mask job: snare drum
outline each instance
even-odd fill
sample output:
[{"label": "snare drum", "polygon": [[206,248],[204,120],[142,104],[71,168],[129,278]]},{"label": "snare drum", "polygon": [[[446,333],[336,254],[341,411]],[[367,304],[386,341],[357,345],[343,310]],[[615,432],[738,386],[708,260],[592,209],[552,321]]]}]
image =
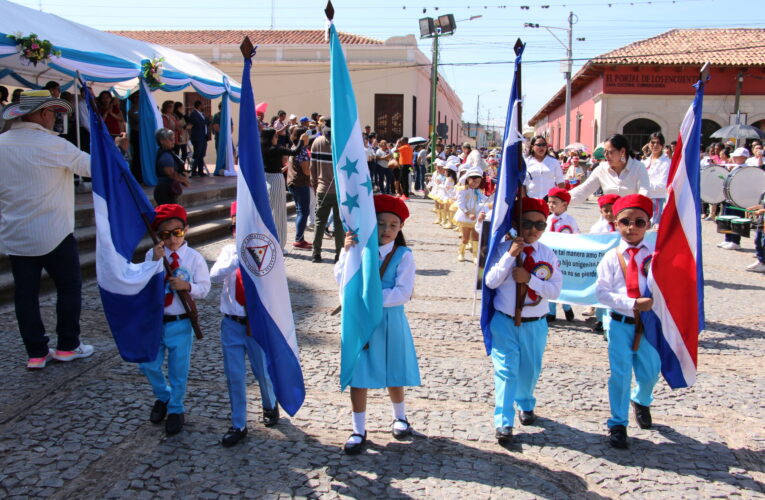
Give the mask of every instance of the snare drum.
[{"label": "snare drum", "polygon": [[724,188],[726,179],[728,175],[728,170],[722,166],[712,165],[701,170],[700,177],[700,197],[705,203],[714,204],[722,203],[725,199]]},{"label": "snare drum", "polygon": [[748,208],[758,203],[762,194],[765,189],[765,170],[755,166],[741,166],[734,169],[725,180],[724,185],[724,191],[725,199],[734,206],[741,208]]},{"label": "snare drum", "polygon": [[728,234],[732,233],[732,221],[739,218],[738,216],[726,215],[722,215],[715,218],[718,233]]},{"label": "snare drum", "polygon": [[732,233],[743,237],[750,238],[750,231],[752,220],[748,218],[736,218],[731,221],[731,227]]}]

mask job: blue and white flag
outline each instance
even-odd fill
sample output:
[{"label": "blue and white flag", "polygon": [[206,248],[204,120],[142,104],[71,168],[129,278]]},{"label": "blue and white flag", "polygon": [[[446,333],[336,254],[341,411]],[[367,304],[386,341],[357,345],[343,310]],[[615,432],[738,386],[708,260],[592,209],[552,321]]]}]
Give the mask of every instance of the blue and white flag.
[{"label": "blue and white flag", "polygon": [[[498,262],[501,256],[497,251],[497,247],[511,230],[512,224],[513,207],[517,193],[526,175],[525,161],[522,160],[519,152],[523,144],[523,138],[518,130],[520,99],[516,80],[519,76],[522,55],[525,45],[521,45],[515,60],[515,69],[507,113],[503,140],[502,161],[498,177],[491,223],[491,231],[485,268],[487,271]],[[487,354],[491,354],[492,342],[492,337],[490,325],[495,310],[494,303],[495,290],[489,288],[484,283],[482,287],[482,298],[481,325]]]},{"label": "blue and white flag", "polygon": [[93,109],[91,96],[86,87],[85,99],[89,110],[91,150],[91,170],[94,208],[96,223],[96,267],[97,279],[105,315],[120,354],[126,362],[149,362],[156,359],[163,329],[164,296],[165,290],[163,260],[133,264],[131,261],[137,246],[148,230],[142,216],[150,222],[154,219],[155,212],[144,192],[133,177],[126,162],[97,112]]},{"label": "blue and white flag", "polygon": [[372,194],[373,190],[365,153],[354,93],[344,54],[334,24],[329,24],[331,107],[332,130],[331,136],[334,176],[339,208],[344,228],[357,234],[358,242],[345,255],[341,286],[342,304],[341,329],[341,366],[340,381],[342,391],[350,383],[356,363],[363,348],[382,319],[382,288],[379,272],[379,258],[377,221]]},{"label": "blue and white flag", "polygon": [[246,310],[251,333],[265,353],[268,371],[279,403],[290,415],[294,415],[301,407],[305,398],[305,390],[282,250],[277,234],[269,202],[260,143],[258,123],[255,113],[255,104],[250,77],[252,62],[249,56],[244,61],[240,109],[239,143],[240,149],[240,174],[237,180],[237,218],[236,245],[246,300]]}]

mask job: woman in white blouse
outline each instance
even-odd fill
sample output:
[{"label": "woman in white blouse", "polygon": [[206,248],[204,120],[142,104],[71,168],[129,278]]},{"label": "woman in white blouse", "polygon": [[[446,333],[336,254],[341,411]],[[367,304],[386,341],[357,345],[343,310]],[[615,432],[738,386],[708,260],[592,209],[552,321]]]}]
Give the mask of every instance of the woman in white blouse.
[{"label": "woman in white blouse", "polygon": [[525,158],[527,170],[526,178],[524,184],[526,187],[526,196],[541,199],[545,197],[550,189],[556,186],[562,188],[565,186],[562,168],[559,161],[547,154],[548,150],[547,142],[544,136],[535,136],[531,142],[531,148],[529,156]]},{"label": "woman in white blouse", "polygon": [[570,191],[571,197],[570,206],[584,201],[600,187],[604,194],[616,194],[620,196],[637,193],[648,197],[650,186],[648,174],[644,165],[640,162],[631,157],[627,139],[622,134],[614,134],[604,141],[604,152],[606,161],[600,163],[583,183]]},{"label": "woman in white blouse", "polygon": [[655,225],[660,220],[667,194],[667,188],[668,176],[671,163],[671,159],[664,153],[665,138],[661,132],[655,132],[650,135],[649,143],[650,155],[643,162],[649,177],[650,187],[648,197],[653,201],[653,217],[652,221]]}]

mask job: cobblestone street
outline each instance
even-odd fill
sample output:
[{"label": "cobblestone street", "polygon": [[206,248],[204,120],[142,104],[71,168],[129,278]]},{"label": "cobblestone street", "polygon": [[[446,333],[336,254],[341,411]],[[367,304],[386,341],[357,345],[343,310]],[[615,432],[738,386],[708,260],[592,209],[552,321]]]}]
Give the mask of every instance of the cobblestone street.
[{"label": "cobblestone street", "polygon": [[[147,420],[154,399],[147,381],[135,365],[122,361],[108,331],[95,281],[86,282],[83,292],[82,338],[97,349],[92,357],[67,364],[52,362],[41,372],[29,372],[12,305],[0,309],[0,369],[6,378],[0,390],[0,496],[4,498],[276,498],[280,497],[429,498],[765,498],[765,313],[762,308],[765,275],[743,271],[752,260],[753,242],[744,238],[740,252],[719,250],[713,223],[703,222],[707,329],[700,338],[698,381],[693,388],[673,391],[660,379],[653,408],[654,430],[641,430],[631,421],[629,450],[612,450],[606,437],[608,364],[606,342],[584,322],[578,307],[574,324],[559,320],[552,325],[537,393],[539,418],[534,426],[515,425],[515,444],[506,450],[494,440],[492,366],[484,350],[477,315],[472,317],[474,265],[456,262],[457,234],[432,224],[431,202],[413,198],[409,204],[414,216],[404,229],[418,266],[414,300],[406,308],[415,339],[423,385],[407,392],[408,417],[418,434],[412,442],[398,442],[390,435],[391,405],[384,391],[370,391],[368,418],[370,444],[362,456],[348,457],[340,449],[351,431],[349,395],[339,391],[339,316],[330,316],[338,301],[332,270],[332,241],[324,240],[324,264],[310,263],[310,252],[288,251],[286,263],[307,391],[305,404],[294,418],[283,414],[278,426],[267,429],[260,422],[259,389],[251,376],[248,438],[235,448],[222,448],[218,442],[229,426],[229,406],[220,345],[219,285],[198,305],[205,338],[194,343],[186,404],[186,428],[171,439]],[[569,211],[587,229],[597,216],[597,204],[591,201]],[[52,343],[55,348],[55,297],[40,299]],[[228,240],[198,248],[211,264]]]}]

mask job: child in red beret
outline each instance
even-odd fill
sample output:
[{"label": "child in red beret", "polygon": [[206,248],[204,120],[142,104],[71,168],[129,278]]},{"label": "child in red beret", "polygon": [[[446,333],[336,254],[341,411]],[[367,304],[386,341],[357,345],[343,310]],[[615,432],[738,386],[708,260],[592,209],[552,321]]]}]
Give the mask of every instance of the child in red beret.
[{"label": "child in red beret", "polygon": [[[494,423],[498,442],[503,445],[511,443],[516,405],[521,410],[520,421],[522,425],[530,425],[536,420],[534,390],[542,368],[542,358],[546,343],[548,331],[546,316],[549,310],[548,300],[558,298],[562,287],[562,276],[557,259],[553,251],[538,241],[544,232],[549,211],[547,203],[542,199],[523,198],[521,209],[521,226],[515,239],[503,241],[499,245],[497,251],[502,257],[493,266],[486,270],[484,282],[487,287],[497,290],[493,304],[496,311],[491,319],[492,348],[491,355],[494,368],[495,392]],[[522,310],[520,327],[515,325],[516,293],[516,283],[526,284],[528,289]],[[519,256],[522,264],[516,264]],[[516,225],[517,217],[512,217]]]},{"label": "child in red beret", "polygon": [[[645,287],[654,246],[643,239],[650,226],[653,205],[651,199],[639,194],[632,194],[619,198],[613,206],[621,239],[618,247],[607,251],[597,269],[597,300],[610,309],[610,319],[607,330],[610,373],[608,384],[611,417],[607,422],[611,446],[618,448],[627,448],[627,432],[629,405],[631,401],[638,426],[644,429],[652,428],[652,420],[649,406],[653,400],[653,389],[659,377],[660,359],[654,347],[645,340],[640,341],[637,350],[633,351],[633,343],[636,333],[635,317],[641,312],[650,310],[654,300],[641,296]],[[636,378],[636,387],[630,392],[633,370]]]},{"label": "child in red beret", "polygon": [[[350,385],[350,392],[353,416],[353,432],[344,445],[344,452],[351,455],[360,453],[366,445],[366,409],[368,389],[382,389],[386,387],[391,400],[393,417],[392,436],[398,440],[408,439],[412,434],[412,429],[406,417],[404,398],[404,386],[420,386],[420,377],[416,353],[410,328],[403,307],[411,298],[414,286],[415,262],[401,231],[410,212],[402,199],[383,194],[374,196],[374,202],[378,223],[379,252],[383,302],[383,318],[356,362]],[[347,249],[356,244],[357,236],[349,231],[346,235],[345,246],[335,267],[335,276],[339,284],[343,282],[342,274]]]},{"label": "child in red beret", "polygon": [[[596,223],[591,226],[590,233],[604,233],[616,231],[615,220],[615,215],[613,212],[613,204],[621,197],[616,194],[605,194],[598,198],[599,209],[601,217]],[[593,331],[599,334],[604,332],[603,323],[606,310],[602,308],[587,307],[583,313],[584,316],[596,316],[596,321],[593,327]]]},{"label": "child in red beret", "polygon": [[[555,232],[572,234],[579,233],[579,228],[573,216],[566,211],[571,198],[569,192],[562,188],[554,187],[549,190],[547,200],[548,206],[551,212],[547,220],[547,227],[550,232]],[[568,304],[563,304],[562,307],[567,321],[574,321],[574,313],[572,307]],[[547,318],[548,322],[556,321],[557,304],[550,302],[549,311]]]},{"label": "child in red beret", "polygon": [[[191,323],[180,300],[174,291],[187,290],[193,299],[204,299],[210,290],[210,279],[205,259],[185,242],[185,236],[188,229],[186,210],[181,206],[176,204],[165,204],[155,207],[156,215],[152,225],[161,241],[146,253],[146,259],[157,260],[167,256],[174,274],[166,279],[166,288],[164,316],[164,328],[157,357],[154,361],[140,364],[140,369],[147,377],[152,387],[156,400],[150,414],[150,422],[158,424],[167,417],[165,429],[167,436],[176,434],[182,430],[184,423],[184,400],[189,370],[193,331]],[[166,377],[162,370],[167,352],[168,373]]]}]

